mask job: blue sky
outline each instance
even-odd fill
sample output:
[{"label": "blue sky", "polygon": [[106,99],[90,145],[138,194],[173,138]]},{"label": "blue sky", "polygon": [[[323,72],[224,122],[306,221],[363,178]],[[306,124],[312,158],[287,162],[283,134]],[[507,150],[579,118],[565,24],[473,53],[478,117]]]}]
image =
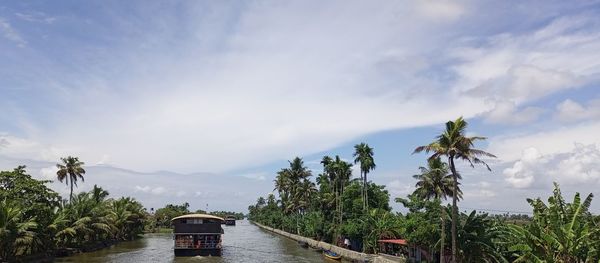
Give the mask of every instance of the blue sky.
[{"label": "blue sky", "polygon": [[[318,174],[318,160],[324,155],[337,155],[350,160],[353,145],[364,141],[374,147],[378,168],[370,176],[375,182],[386,185],[393,197],[407,195],[415,184],[411,176],[424,161],[425,155],[410,155],[415,146],[428,143],[443,127],[443,122],[463,115],[470,123],[469,133],[490,137],[487,142],[477,146],[496,154],[491,173],[481,168],[460,167],[465,177],[463,207],[518,211],[529,210],[524,198],[549,195],[553,181],[559,182],[567,194],[595,192],[600,185],[600,78],[600,5],[599,1],[313,1],[191,1],[175,3],[142,1],[52,1],[1,1],[0,10],[0,166],[4,170],[24,163],[37,178],[54,178],[53,165],[60,156],[76,155],[86,162],[90,170],[81,191],[99,183],[118,195],[133,195],[149,206],[188,201],[198,209],[208,203],[223,209],[242,210],[255,199],[272,191],[272,177],[290,159],[299,155]],[[177,185],[172,178],[189,177],[189,185]],[[67,188],[55,182],[52,186],[64,194]],[[594,211],[600,211],[600,202],[593,202]],[[237,180],[234,187],[219,188]]]}]

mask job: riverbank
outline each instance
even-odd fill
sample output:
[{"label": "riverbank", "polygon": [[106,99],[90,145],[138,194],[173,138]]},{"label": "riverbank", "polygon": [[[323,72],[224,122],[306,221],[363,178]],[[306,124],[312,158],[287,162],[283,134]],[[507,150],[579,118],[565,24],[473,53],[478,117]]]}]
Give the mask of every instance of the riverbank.
[{"label": "riverbank", "polygon": [[262,229],[291,239],[296,241],[307,242],[310,246],[332,251],[340,255],[345,259],[358,262],[388,263],[405,263],[406,260],[395,261],[385,257],[373,254],[368,254],[350,250],[324,242],[293,234],[277,229],[271,227],[265,226],[259,223],[251,221],[251,223],[257,226]]},{"label": "riverbank", "polygon": [[[103,241],[92,244],[88,244],[79,248],[59,248],[43,253],[32,254],[24,256],[21,256],[16,259],[18,262],[41,263],[50,263],[55,261],[55,259],[60,258],[70,257],[78,254],[92,252],[102,250],[118,244],[123,241],[113,240],[106,240],[108,241]],[[0,258],[0,262],[6,262],[2,261]]]}]

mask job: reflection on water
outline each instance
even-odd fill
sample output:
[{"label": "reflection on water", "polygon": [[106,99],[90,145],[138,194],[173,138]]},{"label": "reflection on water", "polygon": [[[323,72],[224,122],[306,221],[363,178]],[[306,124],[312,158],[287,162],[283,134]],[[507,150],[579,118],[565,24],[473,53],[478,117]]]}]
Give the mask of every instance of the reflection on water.
[{"label": "reflection on water", "polygon": [[223,241],[223,257],[174,257],[172,248],[173,242],[171,234],[147,234],[144,238],[134,241],[121,243],[110,248],[94,252],[80,254],[75,256],[58,259],[54,262],[88,262],[92,263],[105,262],[221,262],[332,262],[323,258],[321,254],[309,249],[302,248],[294,241],[262,230],[246,221],[237,221],[237,226],[223,226],[225,233]]}]

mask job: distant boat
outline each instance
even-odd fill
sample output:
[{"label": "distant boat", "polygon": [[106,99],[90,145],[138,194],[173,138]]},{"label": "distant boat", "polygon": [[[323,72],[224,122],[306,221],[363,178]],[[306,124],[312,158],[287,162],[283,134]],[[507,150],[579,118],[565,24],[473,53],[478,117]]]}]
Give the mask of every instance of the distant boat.
[{"label": "distant boat", "polygon": [[325,250],[324,252],[323,250],[323,255],[327,258],[335,260],[341,260],[342,258],[342,256],[334,252],[329,250]]},{"label": "distant boat", "polygon": [[236,218],[232,216],[229,216],[225,218],[225,225],[229,225],[234,226],[236,225]]}]

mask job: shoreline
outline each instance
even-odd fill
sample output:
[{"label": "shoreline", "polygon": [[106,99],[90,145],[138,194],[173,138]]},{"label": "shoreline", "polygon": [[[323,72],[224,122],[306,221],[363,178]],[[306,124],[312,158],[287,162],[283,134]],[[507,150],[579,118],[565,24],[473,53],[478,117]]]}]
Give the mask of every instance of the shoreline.
[{"label": "shoreline", "polygon": [[[289,238],[296,241],[306,242],[311,246],[320,248],[325,250],[329,250],[341,255],[343,259],[359,262],[388,263],[398,263],[399,261],[395,261],[380,255],[374,254],[368,254],[347,249],[324,242],[301,236],[289,233],[275,228],[269,227],[253,221],[248,221],[251,223],[264,230]],[[399,263],[403,263],[407,261],[405,260]]]},{"label": "shoreline", "polygon": [[[86,246],[79,248],[60,248],[56,249],[43,253],[34,254],[23,257],[18,258],[18,262],[41,263],[49,263],[53,262],[58,258],[66,258],[80,254],[98,251],[109,248],[120,243],[125,242],[134,241],[132,240],[108,240],[110,241],[99,242],[95,244]],[[143,234],[135,240],[144,238]]]}]

